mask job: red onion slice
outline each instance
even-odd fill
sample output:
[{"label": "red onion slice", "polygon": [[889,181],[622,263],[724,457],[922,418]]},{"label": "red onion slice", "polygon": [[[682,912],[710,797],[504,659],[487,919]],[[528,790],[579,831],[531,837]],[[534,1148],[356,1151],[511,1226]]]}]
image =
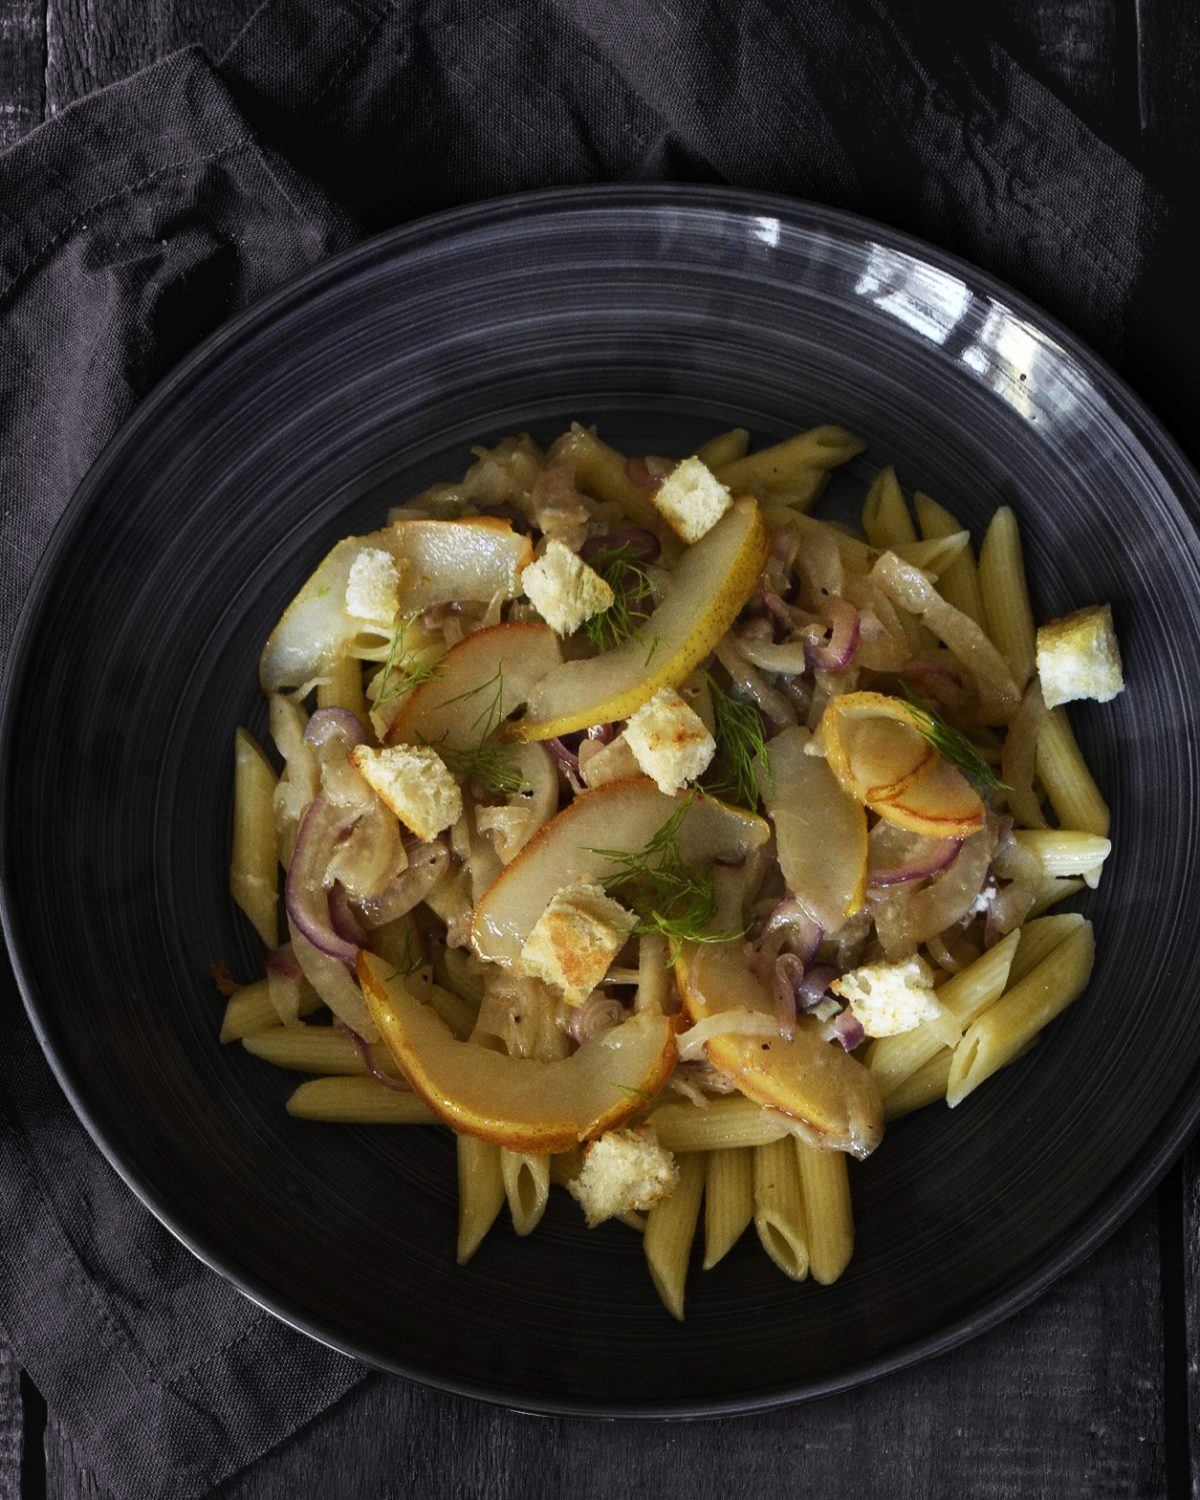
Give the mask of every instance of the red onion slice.
[{"label": "red onion slice", "polygon": [[363,1060],[371,1076],[377,1081],[393,1091],[408,1093],[412,1091],[406,1080],[390,1075],[380,1068],[376,1060],[373,1044],[365,1040],[361,1035],[339,1018],[335,1018],[333,1025],[335,1030],[340,1030],[350,1037]]},{"label": "red onion slice", "polygon": [[572,1011],[567,1027],[568,1033],[575,1042],[582,1044],[590,1037],[621,1024],[627,1017],[626,1009],[619,999],[612,995],[596,990],[581,1005]]},{"label": "red onion slice", "polygon": [[806,644],[805,655],[810,665],[816,669],[839,672],[848,668],[858,647],[861,630],[861,623],[858,611],[844,599],[833,597],[826,602],[824,610],[830,633],[828,641],[820,644]]},{"label": "red onion slice", "polygon": [[321,795],[312,801],[303,818],[287,873],[285,885],[285,907],[292,923],[319,951],[346,964],[355,964],[359,948],[335,931],[330,911],[329,895],[323,883],[334,847],[349,830],[357,816],[336,809]]},{"label": "red onion slice", "polygon": [[345,756],[352,748],[364,742],[365,736],[362,726],[355,714],[348,710],[336,707],[318,708],[309,718],[303,734],[304,742],[317,751],[322,762],[333,755]]},{"label": "red onion slice", "polygon": [[799,901],[794,898],[789,898],[778,903],[771,913],[764,928],[764,936],[784,931],[784,941],[791,941],[793,950],[804,966],[811,962],[824,935],[823,929],[811,916]]},{"label": "red onion slice", "polygon": [[957,857],[962,847],[963,839],[948,838],[939,842],[939,846],[930,852],[906,863],[888,868],[870,871],[868,875],[868,886],[875,888],[889,887],[934,876],[949,867]]},{"label": "red onion slice", "polygon": [[352,910],[346,890],[339,881],[335,883],[327,894],[331,921],[334,930],[341,938],[357,947],[365,946],[367,939],[366,934]]},{"label": "red onion slice", "polygon": [[625,469],[626,477],[639,488],[654,489],[668,476],[675,466],[674,460],[657,455],[633,456],[626,460]]},{"label": "red onion slice", "polygon": [[442,840],[436,839],[410,850],[408,865],[377,895],[354,903],[354,914],[360,924],[370,930],[405,916],[427,896],[440,881],[448,868],[450,860],[449,850]]},{"label": "red onion slice", "polygon": [[290,944],[284,944],[267,952],[264,962],[264,967],[268,975],[273,975],[281,979],[298,981],[301,977],[302,972]]},{"label": "red onion slice", "polygon": [[578,755],[567,747],[562,738],[554,738],[548,739],[545,743],[560,770],[563,774],[571,791],[576,794],[586,789],[580,773]]},{"label": "red onion slice", "polygon": [[854,1016],[852,1011],[847,1007],[832,1022],[834,1031],[844,1050],[848,1052],[852,1051],[865,1040],[866,1033],[860,1021]]},{"label": "red onion slice", "polygon": [[830,964],[818,964],[808,969],[797,989],[797,1002],[801,1010],[807,1013],[815,1009],[827,995],[830,986],[840,975],[839,969]]}]

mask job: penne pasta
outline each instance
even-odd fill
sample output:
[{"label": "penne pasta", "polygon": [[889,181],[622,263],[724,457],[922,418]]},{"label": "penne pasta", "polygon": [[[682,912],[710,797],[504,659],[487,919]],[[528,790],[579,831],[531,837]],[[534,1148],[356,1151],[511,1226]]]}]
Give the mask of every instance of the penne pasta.
[{"label": "penne pasta", "polygon": [[392,1090],[370,1077],[335,1076],[311,1079],[299,1086],[287,1100],[288,1113],[298,1118],[320,1121],[361,1124],[436,1124],[437,1118],[416,1094]]},{"label": "penne pasta", "polygon": [[659,1144],[673,1152],[703,1152],[742,1146],[755,1146],[781,1138],[791,1132],[792,1122],[782,1115],[777,1115],[741,1095],[713,1099],[706,1107],[699,1107],[687,1100],[672,1101],[657,1107],[649,1117]]},{"label": "penne pasta", "polygon": [[866,445],[860,438],[840,427],[823,424],[718,468],[717,477],[737,494],[746,494],[761,498],[787,491],[795,491],[798,480],[815,471],[818,475],[843,464],[863,451]]},{"label": "penne pasta", "polygon": [[853,1221],[846,1154],[842,1152],[812,1147],[797,1138],[795,1145],[799,1169],[808,1240],[810,1274],[819,1284],[829,1285],[838,1279],[852,1258],[854,1239]]},{"label": "penne pasta", "polygon": [[1047,877],[1039,883],[1034,901],[1029,912],[1029,917],[1037,917],[1054,905],[1074,895],[1084,888],[1085,882],[1081,879],[1062,877]]},{"label": "penne pasta", "polygon": [[[247,1051],[279,1068],[325,1075],[370,1076],[370,1071],[360,1049],[349,1034],[328,1025],[277,1026],[245,1036],[241,1042]],[[376,1066],[391,1077],[400,1077],[399,1070],[384,1045],[376,1045],[373,1050]]]},{"label": "penne pasta", "polygon": [[1018,524],[1014,512],[1007,506],[997,510],[980,545],[979,582],[984,605],[988,634],[1007,662],[1018,687],[1023,689],[1033,675],[1035,666],[1035,629],[1026,580]]},{"label": "penne pasta", "polygon": [[526,1236],[535,1228],[543,1216],[548,1200],[550,1180],[549,1170],[550,1158],[545,1155],[517,1152],[501,1147],[500,1157],[501,1175],[514,1229],[518,1236]]},{"label": "penne pasta", "polygon": [[1019,940],[1008,978],[1008,988],[1014,987],[1030,974],[1054,949],[1084,923],[1084,917],[1077,913],[1065,913],[1026,922],[1019,930]]},{"label": "penne pasta", "polygon": [[1007,935],[968,966],[944,982],[936,992],[943,1014],[943,1024],[936,1027],[927,1021],[908,1031],[875,1040],[869,1056],[868,1065],[880,1088],[885,1104],[897,1090],[943,1048],[958,1041],[966,1027],[1004,992],[1018,948],[1018,932]]},{"label": "penne pasta", "polygon": [[710,1269],[724,1257],[745,1231],[754,1216],[753,1167],[753,1151],[748,1147],[712,1151],[707,1154],[704,1204],[705,1212],[705,1248],[703,1265],[705,1270]]},{"label": "penne pasta", "polygon": [[[966,545],[939,573],[938,588],[945,601],[971,618],[978,625],[984,628],[985,618],[975,559],[971,547]],[[915,492],[914,505],[922,538],[932,540],[955,535],[965,529],[954,515],[926,494]]]},{"label": "penne pasta", "polygon": [[803,1280],[809,1273],[809,1249],[798,1159],[793,1139],[783,1139],[754,1148],[754,1222],[762,1247],[778,1267],[794,1280]]},{"label": "penne pasta", "polygon": [[457,1153],[458,1209],[457,1264],[464,1265],[471,1259],[494,1222],[505,1199],[505,1191],[501,1167],[501,1148],[495,1143],[460,1134],[456,1136]]},{"label": "penne pasta", "polygon": [[353,712],[363,725],[367,725],[367,706],[363,685],[361,661],[353,656],[343,656],[327,670],[317,687],[317,707],[337,707]]},{"label": "penne pasta", "polygon": [[1094,938],[1090,922],[1084,921],[1018,984],[967,1029],[952,1058],[946,1100],[953,1108],[990,1076],[1020,1055],[1046,1024],[1077,998],[1087,984],[1094,958]]},{"label": "penne pasta", "polygon": [[956,559],[969,548],[969,534],[965,529],[943,538],[897,543],[891,550],[902,559],[921,569],[938,583],[940,592],[942,575],[948,566],[952,566]]},{"label": "penne pasta", "polygon": [[696,451],[696,456],[710,469],[716,471],[744,457],[749,447],[749,434],[747,429],[738,427],[716,435],[699,446]]},{"label": "penne pasta", "polygon": [[643,1238],[644,1253],[655,1288],[668,1311],[678,1320],[683,1320],[685,1287],[691,1248],[695,1233],[705,1178],[703,1157],[686,1153],[678,1156],[679,1180],[672,1193],[655,1204],[647,1216]]},{"label": "penne pasta", "polygon": [[249,919],[266,947],[273,950],[278,940],[277,857],[273,801],[277,778],[264,752],[250,733],[239,726],[235,736],[234,805],[233,837],[230,870],[230,889],[235,901]]},{"label": "penne pasta", "polygon": [[[222,1043],[243,1039],[256,1033],[279,1027],[279,1017],[271,1001],[268,981],[262,980],[240,989],[227,1000],[219,1038]],[[316,993],[306,986],[301,986],[298,1014],[302,1016],[318,1010],[322,1003]]]},{"label": "penne pasta", "polygon": [[920,1108],[945,1099],[953,1053],[952,1048],[941,1048],[919,1068],[897,1085],[884,1101],[885,1121],[889,1124]]},{"label": "penne pasta", "polygon": [[577,424],[572,424],[571,432],[556,445],[563,459],[573,459],[575,463],[575,482],[579,487],[599,500],[618,505],[640,525],[656,531],[661,528],[662,519],[648,498],[647,491],[639,486],[628,476],[626,456],[602,441],[591,431]]},{"label": "penne pasta", "polygon": [[1101,867],[1111,850],[1111,843],[1108,838],[1078,830],[1061,829],[1057,830],[1017,830],[1014,834],[1015,839],[1036,858],[1046,876],[1086,876]]},{"label": "penne pasta", "polygon": [[905,501],[894,466],[889,465],[879,471],[869,489],[862,509],[862,528],[871,545],[882,551],[894,548],[900,544],[917,542],[916,531]]},{"label": "penne pasta", "polygon": [[1061,825],[1085,831],[1098,836],[1108,836],[1111,813],[1089,770],[1073,733],[1065,708],[1060,707],[1049,711],[1042,724],[1037,743],[1037,771],[1049,800]]}]

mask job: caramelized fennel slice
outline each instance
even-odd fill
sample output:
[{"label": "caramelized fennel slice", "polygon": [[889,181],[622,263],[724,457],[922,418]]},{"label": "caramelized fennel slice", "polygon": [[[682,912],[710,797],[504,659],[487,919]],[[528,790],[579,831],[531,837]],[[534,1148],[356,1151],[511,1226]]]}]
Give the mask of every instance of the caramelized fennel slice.
[{"label": "caramelized fennel slice", "polygon": [[[743,1094],[801,1124],[808,1139],[862,1158],[870,1154],[882,1139],[883,1107],[878,1084],[862,1063],[842,1050],[838,1044],[823,1041],[809,1017],[799,1017],[793,1041],[732,1033],[713,1037],[704,1047],[711,1064],[732,1079]],[[675,971],[686,1014],[693,1022],[735,1007],[774,1014],[772,998],[746,966],[741,942],[685,947]]]},{"label": "caramelized fennel slice", "polygon": [[358,961],[358,975],[368,1007],[391,1054],[404,1077],[435,1114],[455,1131],[523,1152],[546,1154],[560,1152],[624,1123],[664,1086],[677,1060],[673,1020],[647,1011],[589,1039],[569,1058],[551,1061],[514,1057],[471,1042],[458,1041],[443,1022],[382,959],[363,950]]}]

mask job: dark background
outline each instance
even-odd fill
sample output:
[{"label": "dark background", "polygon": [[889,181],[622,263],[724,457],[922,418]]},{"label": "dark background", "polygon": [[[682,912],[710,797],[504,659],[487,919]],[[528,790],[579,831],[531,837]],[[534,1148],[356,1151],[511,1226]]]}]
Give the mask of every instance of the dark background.
[{"label": "dark background", "polygon": [[[792,1490],[815,1496],[923,1500],[927,1497],[1182,1497],[1200,1492],[1200,1150],[1195,1145],[1158,1191],[1101,1251],[1031,1308],[967,1347],[864,1390],[799,1409],[721,1423],[642,1425],[522,1417],[386,1378],[372,1380],[269,1457],[216,1492],[227,1497],[323,1496],[506,1497],[711,1497]],[[1166,188],[1195,193],[1200,155],[1200,4],[1195,0],[968,0],[971,14],[1038,79],[1062,96],[1091,128]],[[0,0],[0,149],[76,99],[194,41],[219,56],[255,8],[254,0]],[[104,1490],[0,1340],[0,1496],[99,1497]],[[1194,454],[1194,410],[1164,397],[1157,403]],[[912,8],[938,15],[932,0],[918,0]],[[1179,294],[1195,298],[1193,251],[1193,274]]]}]

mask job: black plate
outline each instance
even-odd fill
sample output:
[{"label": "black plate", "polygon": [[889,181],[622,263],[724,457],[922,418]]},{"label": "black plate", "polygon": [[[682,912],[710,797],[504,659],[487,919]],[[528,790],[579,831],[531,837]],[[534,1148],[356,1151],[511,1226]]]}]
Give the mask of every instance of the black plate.
[{"label": "black plate", "polygon": [[[119,1173],[178,1236],[263,1305],[333,1346],[430,1383],[532,1409],[640,1414],[737,1411],[841,1388],[967,1338],[1027,1301],[1113,1229],[1177,1154],[1197,1119],[1200,1030],[1194,1025],[1198,654],[1197,480],[1159,427],[1116,378],[1064,331],[980,272],[891,231],[828,210],[725,190],[651,188],[549,193],[456,213],[377,240],[324,265],[217,334],[148,400],[83,483],[49,549],[22,619],[4,690],[2,847],[6,930],[31,1017],[73,1104]],[[1035,604],[1044,615],[1108,599],[1114,606],[1131,686],[1115,704],[1076,713],[1080,736],[1114,809],[1114,857],[1090,908],[1100,935],[1095,982],[1033,1052],[952,1113],[939,1107],[899,1123],[872,1160],[852,1170],[859,1250],[833,1290],[786,1282],[749,1237],[712,1273],[693,1272],[682,1328],[658,1307],[635,1236],[617,1225],[587,1234],[572,1203],[559,1201],[530,1241],[496,1230],[467,1270],[454,1267],[454,1159],[448,1134],[294,1123],[281,1106],[295,1079],[215,1041],[221,1006],[207,975],[213,958],[252,973],[255,948],[226,894],[232,731],[263,724],[254,671],[260,643],[289,597],[333,539],[378,525],[387,507],[435,478],[462,472],[470,443],[524,427],[547,436],[575,416],[633,451],[684,451],[702,435],[738,422],[765,439],[826,419],[864,432],[872,448],[838,484],[847,496],[883,461],[979,525],[1003,501],[1023,518]]]}]

